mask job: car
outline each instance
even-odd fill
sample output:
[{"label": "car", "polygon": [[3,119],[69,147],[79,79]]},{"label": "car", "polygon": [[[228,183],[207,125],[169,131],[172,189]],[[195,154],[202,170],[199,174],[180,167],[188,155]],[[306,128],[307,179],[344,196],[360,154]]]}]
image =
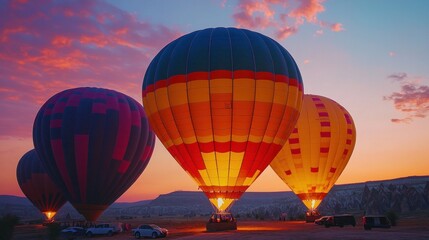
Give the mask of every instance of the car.
[{"label": "car", "polygon": [[69,239],[74,239],[75,237],[82,236],[85,234],[85,229],[81,227],[68,227],[62,230],[61,229],[61,234],[64,238]]},{"label": "car", "polygon": [[354,228],[356,225],[356,221],[353,215],[347,214],[342,214],[344,215],[339,215],[329,216],[325,222],[325,227],[327,228],[332,226],[336,226],[343,227],[347,225],[352,225]]},{"label": "car", "polygon": [[362,218],[362,222],[365,230],[370,230],[373,228],[389,228],[391,227],[391,223],[389,219],[385,216],[379,215],[367,215],[369,216],[365,216]]},{"label": "car", "polygon": [[162,228],[154,224],[143,224],[134,229],[132,229],[132,232],[136,239],[138,239],[142,237],[152,237],[150,238],[166,237],[168,234],[168,230],[164,228]]},{"label": "car", "polygon": [[325,223],[328,219],[330,216],[323,216],[319,218],[314,221],[315,224],[320,225],[325,225]]},{"label": "car", "polygon": [[85,229],[81,227],[68,227],[66,228],[62,230],[61,229],[61,233],[77,236],[82,235],[85,233]]},{"label": "car", "polygon": [[91,237],[94,235],[104,235],[111,236],[115,233],[119,232],[119,231],[116,227],[111,224],[107,223],[101,223],[103,224],[98,224],[93,227],[90,227],[86,229],[86,231],[85,235],[89,237]]},{"label": "car", "polygon": [[209,232],[221,231],[228,230],[237,230],[237,224],[236,220],[231,213],[223,212],[219,213],[213,213],[210,218],[208,222],[206,224],[206,230]]}]

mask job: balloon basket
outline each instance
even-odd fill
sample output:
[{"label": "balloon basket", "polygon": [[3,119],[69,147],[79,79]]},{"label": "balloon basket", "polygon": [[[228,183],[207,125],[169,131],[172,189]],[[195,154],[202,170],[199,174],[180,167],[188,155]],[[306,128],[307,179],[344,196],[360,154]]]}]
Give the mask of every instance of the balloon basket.
[{"label": "balloon basket", "polygon": [[306,212],[306,223],[314,223],[316,219],[320,218],[321,216],[319,212],[315,210],[310,210]]},{"label": "balloon basket", "polygon": [[206,230],[209,232],[225,231],[230,230],[237,230],[237,224],[236,220],[232,215],[231,213],[222,212],[222,213],[213,213],[209,220],[206,224]]}]

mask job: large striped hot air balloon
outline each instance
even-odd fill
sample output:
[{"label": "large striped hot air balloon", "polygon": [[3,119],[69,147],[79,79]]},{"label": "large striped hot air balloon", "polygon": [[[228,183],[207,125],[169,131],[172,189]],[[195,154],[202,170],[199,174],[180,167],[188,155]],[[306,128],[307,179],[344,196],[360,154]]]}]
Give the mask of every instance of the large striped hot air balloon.
[{"label": "large striped hot air balloon", "polygon": [[33,130],[33,138],[35,147],[49,174],[60,187],[68,201],[89,221],[95,221],[102,212],[128,189],[141,174],[147,165],[154,148],[154,134],[150,128],[145,112],[140,103],[121,93],[111,90],[96,88],[76,88],[63,91],[50,98],[41,108],[36,117]]},{"label": "large striped hot air balloon", "polygon": [[337,180],[344,169],[350,158],[355,145],[356,137],[356,129],[351,115],[340,105],[336,102],[326,97],[305,94],[301,113],[295,128],[284,147],[270,164],[272,168],[277,174],[303,202],[309,210],[315,210]]},{"label": "large striped hot air balloon", "polygon": [[66,202],[66,200],[58,187],[54,183],[47,173],[38,156],[36,151],[33,149],[24,154],[18,163],[16,173],[18,183],[22,191],[25,195],[33,204],[37,208],[50,220],[54,217],[56,213]]},{"label": "large striped hot air balloon", "polygon": [[298,117],[302,101],[303,85],[298,67],[292,57],[282,46],[272,39],[258,33],[243,29],[229,28],[210,28],[185,35],[170,43],[157,54],[150,64],[145,75],[142,90],[143,104],[147,112],[150,123],[160,140],[177,161],[195,181],[218,211],[226,210],[234,200],[238,199],[268,165],[284,144],[292,130]]}]

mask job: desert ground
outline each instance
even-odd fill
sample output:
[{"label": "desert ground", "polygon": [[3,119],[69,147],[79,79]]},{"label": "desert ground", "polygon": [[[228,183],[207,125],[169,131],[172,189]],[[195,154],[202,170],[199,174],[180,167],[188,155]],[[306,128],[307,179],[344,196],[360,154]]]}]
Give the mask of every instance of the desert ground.
[{"label": "desert ground", "polygon": [[[183,218],[176,218],[160,217],[128,220],[123,222],[130,223],[133,228],[142,223],[154,223],[169,230],[169,235],[166,239],[239,239],[246,239],[250,240],[263,239],[354,239],[410,239],[425,240],[429,239],[429,216],[425,217],[408,217],[399,219],[397,225],[389,229],[373,229],[369,231],[364,230],[359,220],[357,227],[347,226],[342,228],[336,227],[327,228],[302,221],[251,220],[239,219],[237,231],[207,232],[205,228],[205,218],[201,217],[191,218],[187,219]],[[48,239],[46,226],[38,225],[20,225],[15,228],[13,240],[19,240]],[[130,232],[122,232],[111,237],[103,236],[98,236],[91,238],[97,240],[130,240],[134,238]],[[90,239],[86,237],[77,237],[76,240]]]}]

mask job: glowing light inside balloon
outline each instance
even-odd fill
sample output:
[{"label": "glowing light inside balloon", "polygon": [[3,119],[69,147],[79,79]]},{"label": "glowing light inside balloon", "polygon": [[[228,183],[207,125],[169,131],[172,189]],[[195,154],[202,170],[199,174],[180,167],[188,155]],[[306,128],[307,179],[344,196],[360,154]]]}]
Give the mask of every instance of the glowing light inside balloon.
[{"label": "glowing light inside balloon", "polygon": [[237,199],[221,198],[210,198],[209,200],[212,204],[217,210],[217,212],[223,212],[228,210],[231,206],[231,204]]},{"label": "glowing light inside balloon", "polygon": [[224,200],[222,198],[218,198],[217,201],[217,205],[219,209],[221,208],[224,203]]},{"label": "glowing light inside balloon", "polygon": [[43,212],[47,218],[49,220],[50,220],[55,216],[56,212],[48,211],[47,212]]},{"label": "glowing light inside balloon", "polygon": [[311,200],[311,210],[314,210],[315,208],[316,200]]},{"label": "glowing light inside balloon", "polygon": [[317,208],[320,204],[322,200],[314,199],[306,199],[304,200],[303,201],[304,205],[306,206],[308,210],[312,211],[317,209]]}]

